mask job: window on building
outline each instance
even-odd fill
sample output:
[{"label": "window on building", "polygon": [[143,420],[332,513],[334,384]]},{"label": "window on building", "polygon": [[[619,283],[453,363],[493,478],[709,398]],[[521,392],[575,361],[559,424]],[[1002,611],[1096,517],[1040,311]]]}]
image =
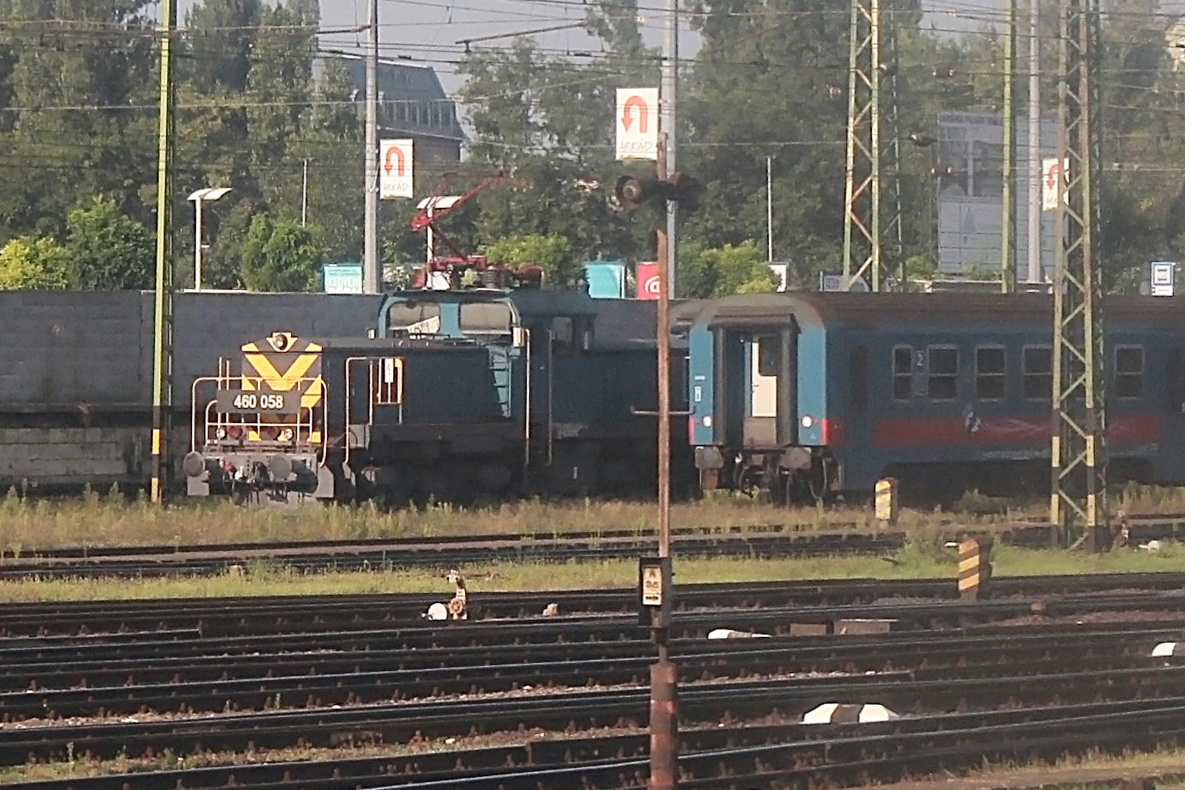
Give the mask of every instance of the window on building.
[{"label": "window on building", "polygon": [[976,349],[976,398],[980,400],[999,400],[1004,398],[1005,394],[1006,352],[1004,347],[998,346],[981,346]]},{"label": "window on building", "polygon": [[958,393],[958,379],[959,355],[957,347],[943,346],[930,346],[927,350],[928,356],[927,397],[932,400],[956,400]]},{"label": "window on building", "polygon": [[907,401],[912,398],[913,360],[913,348],[908,346],[898,346],[893,349],[893,399],[900,401]]},{"label": "window on building", "polygon": [[1142,397],[1144,378],[1144,350],[1142,346],[1117,346],[1115,353],[1115,388],[1117,397],[1125,399],[1133,399]]},{"label": "window on building", "polygon": [[1023,396],[1027,399],[1052,399],[1052,349],[1048,346],[1028,346],[1023,349],[1022,365],[1023,369]]}]

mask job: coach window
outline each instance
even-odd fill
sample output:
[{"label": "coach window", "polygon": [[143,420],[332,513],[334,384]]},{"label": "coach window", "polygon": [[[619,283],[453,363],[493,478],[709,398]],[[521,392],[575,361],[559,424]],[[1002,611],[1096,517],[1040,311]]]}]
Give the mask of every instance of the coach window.
[{"label": "coach window", "polygon": [[779,374],[781,358],[781,341],[779,336],[759,336],[758,341],[758,374],[763,377],[775,377]]},{"label": "coach window", "polygon": [[913,372],[913,349],[909,346],[898,346],[893,349],[893,394],[894,400],[903,401],[911,401],[913,388],[912,384]]},{"label": "coach window", "polygon": [[956,347],[942,346],[929,346],[928,351],[928,366],[927,395],[929,399],[943,401],[956,400],[958,394],[959,352]]},{"label": "coach window", "polygon": [[1115,354],[1115,389],[1117,397],[1124,399],[1133,399],[1140,398],[1143,393],[1144,369],[1144,350],[1142,346],[1117,346]]},{"label": "coach window", "polygon": [[1023,349],[1023,396],[1027,399],[1050,399],[1052,395],[1052,352],[1049,346],[1028,346]]},{"label": "coach window", "polygon": [[1006,352],[1004,347],[998,346],[981,346],[976,349],[975,363],[976,367],[976,399],[981,400],[1002,400],[1005,395]]}]

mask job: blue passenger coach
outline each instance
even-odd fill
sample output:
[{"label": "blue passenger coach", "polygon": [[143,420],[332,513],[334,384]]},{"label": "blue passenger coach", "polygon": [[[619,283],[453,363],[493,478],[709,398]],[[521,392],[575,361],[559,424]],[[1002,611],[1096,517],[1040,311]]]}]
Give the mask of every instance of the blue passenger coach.
[{"label": "blue passenger coach", "polygon": [[[896,475],[908,487],[951,493],[971,487],[1015,491],[1020,485],[1047,486],[1052,409],[1052,303],[1043,295],[902,294],[793,294],[746,295],[688,306],[682,320],[689,342],[689,436],[703,488],[765,489],[777,499],[821,497],[840,492],[871,492],[877,478]],[[1107,341],[1104,368],[1108,409],[1107,446],[1113,478],[1159,483],[1185,483],[1185,380],[1181,365],[1185,339],[1185,312],[1176,298],[1120,297],[1106,302]]]}]

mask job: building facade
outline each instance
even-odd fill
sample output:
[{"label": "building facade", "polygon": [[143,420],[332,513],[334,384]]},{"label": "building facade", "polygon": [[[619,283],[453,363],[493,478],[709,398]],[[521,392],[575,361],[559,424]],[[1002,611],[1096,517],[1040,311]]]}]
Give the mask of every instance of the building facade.
[{"label": "building facade", "polygon": [[[998,114],[951,112],[938,114],[939,143],[936,147],[936,182],[938,213],[938,262],[942,274],[964,276],[983,272],[998,272],[1000,268],[1003,188],[1003,122]],[[1029,143],[1027,118],[1016,119],[1017,156],[1016,169],[1016,282],[1028,280]],[[1041,232],[1042,268],[1047,281],[1052,278],[1055,244],[1054,212],[1042,211]],[[1045,120],[1042,124],[1039,152],[1041,159],[1056,158],[1057,123]]]},{"label": "building facade", "polygon": [[[379,113],[379,138],[413,138],[416,144],[415,152],[416,164],[428,171],[438,171],[459,162],[465,138],[455,102],[447,96],[432,66],[401,60],[380,59],[378,69]],[[348,70],[355,86],[354,97],[362,112],[365,98],[365,58],[357,54],[336,52],[331,55],[339,59]]]}]

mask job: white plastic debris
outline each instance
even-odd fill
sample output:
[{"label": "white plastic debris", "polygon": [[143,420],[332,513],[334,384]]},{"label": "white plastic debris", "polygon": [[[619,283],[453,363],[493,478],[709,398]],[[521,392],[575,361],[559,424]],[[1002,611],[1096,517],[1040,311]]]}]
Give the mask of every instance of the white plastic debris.
[{"label": "white plastic debris", "polygon": [[899,718],[899,715],[880,704],[857,704],[825,703],[804,714],[802,720],[803,724],[858,723],[881,722]]},{"label": "white plastic debris", "polygon": [[425,616],[427,620],[438,621],[448,620],[449,615],[448,607],[445,604],[437,602],[432,604],[428,609]]},{"label": "white plastic debris", "polygon": [[769,634],[747,632],[724,628],[721,628],[710,631],[707,638],[711,640],[725,639],[771,638]]},{"label": "white plastic debris", "polygon": [[1151,654],[1152,657],[1170,657],[1175,655],[1178,643],[1176,642],[1162,642],[1155,646]]},{"label": "white plastic debris", "polygon": [[1161,541],[1154,539],[1145,544],[1141,544],[1138,548],[1151,552],[1158,552],[1162,549],[1163,545]]}]

